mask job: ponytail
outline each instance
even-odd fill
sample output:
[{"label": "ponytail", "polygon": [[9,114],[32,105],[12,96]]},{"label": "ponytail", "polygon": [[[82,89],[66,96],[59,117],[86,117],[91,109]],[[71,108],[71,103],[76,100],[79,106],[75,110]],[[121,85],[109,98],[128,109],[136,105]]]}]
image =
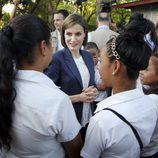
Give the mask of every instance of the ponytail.
[{"label": "ponytail", "polygon": [[9,151],[12,139],[11,135],[12,121],[12,115],[14,111],[14,101],[16,94],[16,93],[13,82],[14,82],[15,75],[14,64],[14,59],[15,49],[13,45],[12,40],[13,32],[9,26],[7,26],[0,31],[0,150],[2,147]]}]

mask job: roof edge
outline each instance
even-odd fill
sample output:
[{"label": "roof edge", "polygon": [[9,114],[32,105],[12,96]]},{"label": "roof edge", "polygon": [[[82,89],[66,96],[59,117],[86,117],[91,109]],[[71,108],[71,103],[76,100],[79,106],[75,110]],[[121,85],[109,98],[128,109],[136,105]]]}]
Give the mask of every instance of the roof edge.
[{"label": "roof edge", "polygon": [[158,0],[143,0],[139,1],[131,2],[127,3],[115,5],[112,5],[112,8],[129,8],[141,5],[144,5],[156,3],[158,4]]}]

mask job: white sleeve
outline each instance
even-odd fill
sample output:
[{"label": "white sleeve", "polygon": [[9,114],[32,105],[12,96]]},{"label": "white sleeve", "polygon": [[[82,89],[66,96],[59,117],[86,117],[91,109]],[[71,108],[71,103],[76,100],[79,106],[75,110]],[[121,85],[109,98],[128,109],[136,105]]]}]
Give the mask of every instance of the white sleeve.
[{"label": "white sleeve", "polygon": [[106,135],[104,131],[105,130],[102,130],[103,127],[99,125],[99,122],[97,121],[92,117],[90,120],[90,122],[87,130],[85,142],[84,146],[81,151],[81,156],[84,158],[99,158],[101,156],[101,152],[105,150],[106,146]]},{"label": "white sleeve", "polygon": [[70,141],[76,137],[79,132],[81,128],[81,126],[78,121],[76,117],[76,115],[72,104],[71,101],[67,95],[65,95],[65,96],[62,100],[61,98],[60,104],[58,108],[58,110],[56,110],[56,118],[52,118],[52,126],[50,127],[52,132],[53,133],[51,134],[56,133],[57,139],[60,142],[66,142]]}]

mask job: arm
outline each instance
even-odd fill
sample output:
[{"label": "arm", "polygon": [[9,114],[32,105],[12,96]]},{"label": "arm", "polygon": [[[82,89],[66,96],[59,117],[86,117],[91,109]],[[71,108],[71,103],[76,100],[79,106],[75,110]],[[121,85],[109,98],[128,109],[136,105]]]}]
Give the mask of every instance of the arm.
[{"label": "arm", "polygon": [[20,4],[20,0],[13,0],[14,5],[13,9],[11,13],[10,19],[14,18],[16,16],[16,12],[19,4]]},{"label": "arm", "polygon": [[80,158],[80,151],[83,145],[80,133],[78,133],[78,135],[72,140],[71,141],[62,143],[64,147],[66,153],[68,157],[69,158]]},{"label": "arm", "polygon": [[84,158],[99,158],[101,157],[101,153],[107,148],[105,148],[106,146],[106,135],[104,130],[101,129],[105,127],[102,124],[101,127],[96,119],[94,119],[95,116],[91,118],[86,132],[86,136],[83,148],[82,149],[80,155]]}]

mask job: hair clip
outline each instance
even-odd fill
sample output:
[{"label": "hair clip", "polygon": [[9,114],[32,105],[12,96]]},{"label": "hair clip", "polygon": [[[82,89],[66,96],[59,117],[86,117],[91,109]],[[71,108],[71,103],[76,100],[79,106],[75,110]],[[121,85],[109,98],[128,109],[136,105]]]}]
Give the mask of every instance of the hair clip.
[{"label": "hair clip", "polygon": [[115,49],[116,49],[116,43],[115,45],[116,39],[115,38],[112,40],[111,47],[113,55],[116,59],[117,60],[121,59],[120,58],[120,55],[118,53]]},{"label": "hair clip", "polygon": [[11,39],[13,35],[13,29],[9,26],[8,25],[4,27],[3,26],[2,31],[4,34],[5,35]]}]

